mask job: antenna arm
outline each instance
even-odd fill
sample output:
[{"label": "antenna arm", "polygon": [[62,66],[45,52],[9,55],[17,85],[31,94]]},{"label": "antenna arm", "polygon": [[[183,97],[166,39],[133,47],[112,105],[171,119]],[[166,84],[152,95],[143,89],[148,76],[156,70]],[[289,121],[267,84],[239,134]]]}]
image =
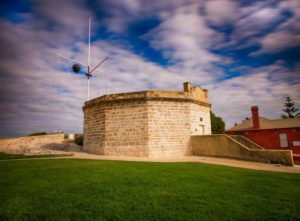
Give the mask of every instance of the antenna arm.
[{"label": "antenna arm", "polygon": [[[95,70],[92,72],[97,72],[101,74],[105,74],[105,73],[99,70]],[[92,66],[89,67],[94,68]]]},{"label": "antenna arm", "polygon": [[62,55],[55,53],[56,56],[60,57],[73,62],[73,63],[77,63],[83,66],[88,67],[88,65],[82,63],[70,58],[68,58]]},{"label": "antenna arm", "polygon": [[100,64],[98,64],[89,72],[90,74],[94,71],[102,64],[109,58],[107,57],[106,57],[100,62],[98,63]]}]

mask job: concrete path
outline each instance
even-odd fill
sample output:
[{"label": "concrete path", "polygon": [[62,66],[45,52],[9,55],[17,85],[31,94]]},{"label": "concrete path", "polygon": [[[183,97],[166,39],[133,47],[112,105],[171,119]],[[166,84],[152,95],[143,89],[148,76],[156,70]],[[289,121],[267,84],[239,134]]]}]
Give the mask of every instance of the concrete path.
[{"label": "concrete path", "polygon": [[132,157],[127,157],[107,156],[92,154],[80,152],[72,152],[74,155],[68,158],[72,158],[82,159],[105,160],[109,160],[130,161],[153,162],[195,162],[211,164],[242,168],[258,170],[270,171],[281,172],[296,173],[300,173],[300,165],[294,165],[293,167],[276,164],[269,164],[253,162],[222,158],[209,157],[199,156],[189,156],[174,158],[154,158]]},{"label": "concrete path", "polygon": [[173,158],[157,158],[135,157],[125,157],[111,156],[107,156],[92,154],[81,152],[65,152],[71,155],[69,156],[52,157],[44,158],[46,157],[36,158],[30,158],[14,159],[0,160],[0,162],[17,161],[38,160],[43,159],[47,160],[58,159],[81,159],[104,160],[128,161],[149,162],[166,162],[164,163],[173,162],[187,162],[204,163],[217,165],[221,165],[233,167],[251,169],[258,170],[279,172],[298,173],[300,174],[300,165],[294,165],[293,167],[276,164],[269,164],[254,162],[244,161],[232,159],[220,158],[213,157],[195,156],[188,156]]}]

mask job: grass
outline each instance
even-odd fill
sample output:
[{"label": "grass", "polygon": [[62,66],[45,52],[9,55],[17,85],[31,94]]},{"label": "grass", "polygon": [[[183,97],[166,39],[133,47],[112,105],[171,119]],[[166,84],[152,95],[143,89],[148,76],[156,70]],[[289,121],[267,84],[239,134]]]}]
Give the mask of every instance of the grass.
[{"label": "grass", "polygon": [[32,155],[16,154],[10,154],[2,152],[0,152],[0,160],[10,160],[15,159],[32,158],[42,158],[55,157],[70,156],[66,154],[52,154],[36,155]]},{"label": "grass", "polygon": [[73,159],[61,159],[53,160],[45,160],[0,162],[0,220],[185,220],[287,220],[300,220],[300,176],[296,174],[280,173],[259,171],[196,163],[163,163],[79,160]]}]

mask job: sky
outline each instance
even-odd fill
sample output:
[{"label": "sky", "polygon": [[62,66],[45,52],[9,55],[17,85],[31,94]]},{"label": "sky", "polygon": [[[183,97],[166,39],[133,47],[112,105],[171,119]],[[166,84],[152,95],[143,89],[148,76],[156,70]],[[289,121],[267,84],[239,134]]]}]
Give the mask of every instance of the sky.
[{"label": "sky", "polygon": [[0,137],[24,135],[39,131],[55,132],[59,129],[67,133],[82,133],[83,123],[82,107],[87,98],[87,81],[84,75],[84,69],[78,74],[72,73],[72,63],[58,57],[55,52],[87,64],[88,44],[88,18],[92,17],[91,48],[91,64],[95,65],[108,55],[109,59],[102,65],[90,81],[90,99],[106,94],[154,89],[182,90],[182,84],[187,81],[207,89],[213,112],[224,119],[227,129],[251,115],[250,107],[254,105],[259,106],[260,115],[270,119],[280,118],[286,96],[290,95],[300,110],[300,0],[273,0],[257,1],[235,0],[151,0],[71,0],[30,0],[11,1],[3,0],[0,5]]}]

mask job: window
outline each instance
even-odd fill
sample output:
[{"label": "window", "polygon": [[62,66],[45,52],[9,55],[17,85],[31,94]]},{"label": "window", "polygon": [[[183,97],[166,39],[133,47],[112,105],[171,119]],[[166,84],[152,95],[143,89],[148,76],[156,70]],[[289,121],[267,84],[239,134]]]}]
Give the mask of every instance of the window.
[{"label": "window", "polygon": [[204,121],[203,120],[202,116],[201,118],[200,116],[200,122]]},{"label": "window", "polygon": [[285,133],[279,133],[280,147],[284,148],[288,147],[288,145],[287,134]]},{"label": "window", "polygon": [[300,146],[300,141],[293,141],[293,146],[296,146],[294,147],[299,146]]}]

